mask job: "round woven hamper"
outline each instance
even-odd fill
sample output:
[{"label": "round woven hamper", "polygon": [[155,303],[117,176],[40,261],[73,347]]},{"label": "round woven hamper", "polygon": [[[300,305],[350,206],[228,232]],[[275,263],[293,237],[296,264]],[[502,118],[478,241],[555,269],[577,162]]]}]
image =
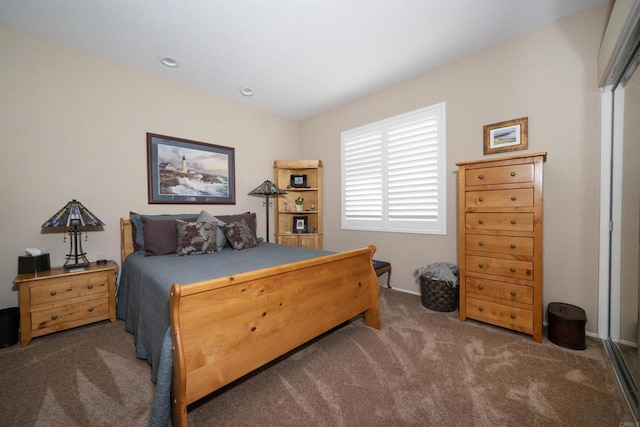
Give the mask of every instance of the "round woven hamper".
[{"label": "round woven hamper", "polygon": [[446,312],[454,311],[458,308],[459,294],[459,287],[450,286],[450,285],[443,281],[439,281],[426,278],[420,278],[421,288],[421,294],[422,304],[427,308],[435,311]]}]

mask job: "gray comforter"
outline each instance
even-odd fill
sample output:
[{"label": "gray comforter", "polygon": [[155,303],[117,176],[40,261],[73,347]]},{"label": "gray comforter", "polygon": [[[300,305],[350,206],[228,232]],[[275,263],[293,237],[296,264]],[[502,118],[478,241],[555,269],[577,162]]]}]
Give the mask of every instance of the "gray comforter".
[{"label": "gray comforter", "polygon": [[171,255],[148,257],[141,253],[135,253],[127,257],[123,265],[117,293],[117,317],[125,321],[125,329],[135,335],[136,357],[148,360],[151,365],[151,379],[156,384],[155,397],[149,424],[153,426],[167,426],[170,420],[171,402],[172,348],[170,328],[169,305],[170,289],[173,283],[185,284],[317,257],[329,254],[329,252],[272,244],[264,242],[253,248],[237,251],[227,247],[221,252],[210,255],[199,255],[181,256]]}]

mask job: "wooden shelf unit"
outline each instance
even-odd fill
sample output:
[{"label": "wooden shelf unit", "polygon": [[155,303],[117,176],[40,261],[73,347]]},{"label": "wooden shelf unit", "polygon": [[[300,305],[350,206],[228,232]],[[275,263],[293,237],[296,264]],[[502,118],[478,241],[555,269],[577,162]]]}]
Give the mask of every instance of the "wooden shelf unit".
[{"label": "wooden shelf unit", "polygon": [[[275,160],[274,165],[274,182],[280,188],[286,190],[287,194],[275,198],[274,208],[275,212],[275,230],[276,243],[285,245],[311,248],[316,249],[322,249],[322,160]],[[306,188],[291,187],[291,175],[306,175]],[[307,224],[306,232],[297,233],[294,227],[295,220],[300,217],[306,218]],[[295,199],[299,197],[304,199],[302,211],[296,211]],[[309,228],[313,228],[313,232],[308,232]]]}]

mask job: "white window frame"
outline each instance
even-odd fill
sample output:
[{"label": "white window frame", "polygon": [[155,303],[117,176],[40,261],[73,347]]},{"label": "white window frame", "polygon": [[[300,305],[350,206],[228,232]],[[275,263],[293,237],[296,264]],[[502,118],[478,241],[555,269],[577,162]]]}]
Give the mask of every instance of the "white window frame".
[{"label": "white window frame", "polygon": [[[342,229],[355,230],[446,235],[446,134],[446,102],[437,104],[346,131],[341,133],[342,204],[341,215]],[[408,150],[417,150],[415,156],[403,159],[398,153],[394,132],[400,128],[405,131],[418,122],[422,132],[415,146],[415,138],[402,137],[403,154]],[[415,195],[405,199],[409,204],[399,204],[398,197],[408,193],[398,190],[398,182],[405,184],[402,188]],[[414,175],[416,180],[416,186],[405,186]],[[416,160],[419,167],[415,167]]]}]

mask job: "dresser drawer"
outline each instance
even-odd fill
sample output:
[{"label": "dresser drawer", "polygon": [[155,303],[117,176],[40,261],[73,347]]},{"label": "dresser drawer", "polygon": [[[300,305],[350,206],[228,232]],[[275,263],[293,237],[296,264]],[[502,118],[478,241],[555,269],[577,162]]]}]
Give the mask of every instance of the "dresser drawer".
[{"label": "dresser drawer", "polygon": [[33,311],[31,314],[31,327],[32,331],[59,326],[73,322],[80,321],[98,316],[103,316],[106,320],[109,310],[109,304],[108,297],[94,299],[90,299],[67,305],[60,305],[56,307]]},{"label": "dresser drawer", "polygon": [[465,180],[466,186],[473,186],[497,184],[519,183],[534,182],[534,166],[531,162],[525,164],[520,164],[501,166],[472,169],[467,169],[465,173]]},{"label": "dresser drawer", "polygon": [[526,304],[533,304],[533,287],[479,278],[470,276],[466,276],[466,290],[467,294],[474,294],[489,297]]},{"label": "dresser drawer", "polygon": [[73,277],[65,277],[49,281],[45,285],[39,286],[33,286],[29,289],[31,306],[48,303],[52,303],[78,297],[89,296],[97,297],[108,294],[108,277],[106,273],[104,274],[94,274],[80,275]]},{"label": "dresser drawer", "polygon": [[466,248],[470,251],[501,253],[517,255],[532,256],[534,252],[533,248],[534,238],[522,237],[500,236],[472,234],[466,234]]},{"label": "dresser drawer", "polygon": [[501,190],[477,191],[469,191],[465,193],[466,205],[467,208],[502,207],[500,208],[523,207],[534,207],[533,188],[527,188],[525,189]]},{"label": "dresser drawer", "polygon": [[529,280],[533,280],[533,262],[512,260],[475,256],[466,256],[466,271],[506,277],[517,279]]},{"label": "dresser drawer", "polygon": [[534,230],[534,213],[481,213],[476,212],[472,213],[466,213],[466,230],[499,230],[523,232],[529,232]]},{"label": "dresser drawer", "polygon": [[531,332],[533,329],[533,315],[532,311],[517,308],[506,305],[494,303],[473,298],[466,298],[466,312],[468,317],[524,332]]}]

